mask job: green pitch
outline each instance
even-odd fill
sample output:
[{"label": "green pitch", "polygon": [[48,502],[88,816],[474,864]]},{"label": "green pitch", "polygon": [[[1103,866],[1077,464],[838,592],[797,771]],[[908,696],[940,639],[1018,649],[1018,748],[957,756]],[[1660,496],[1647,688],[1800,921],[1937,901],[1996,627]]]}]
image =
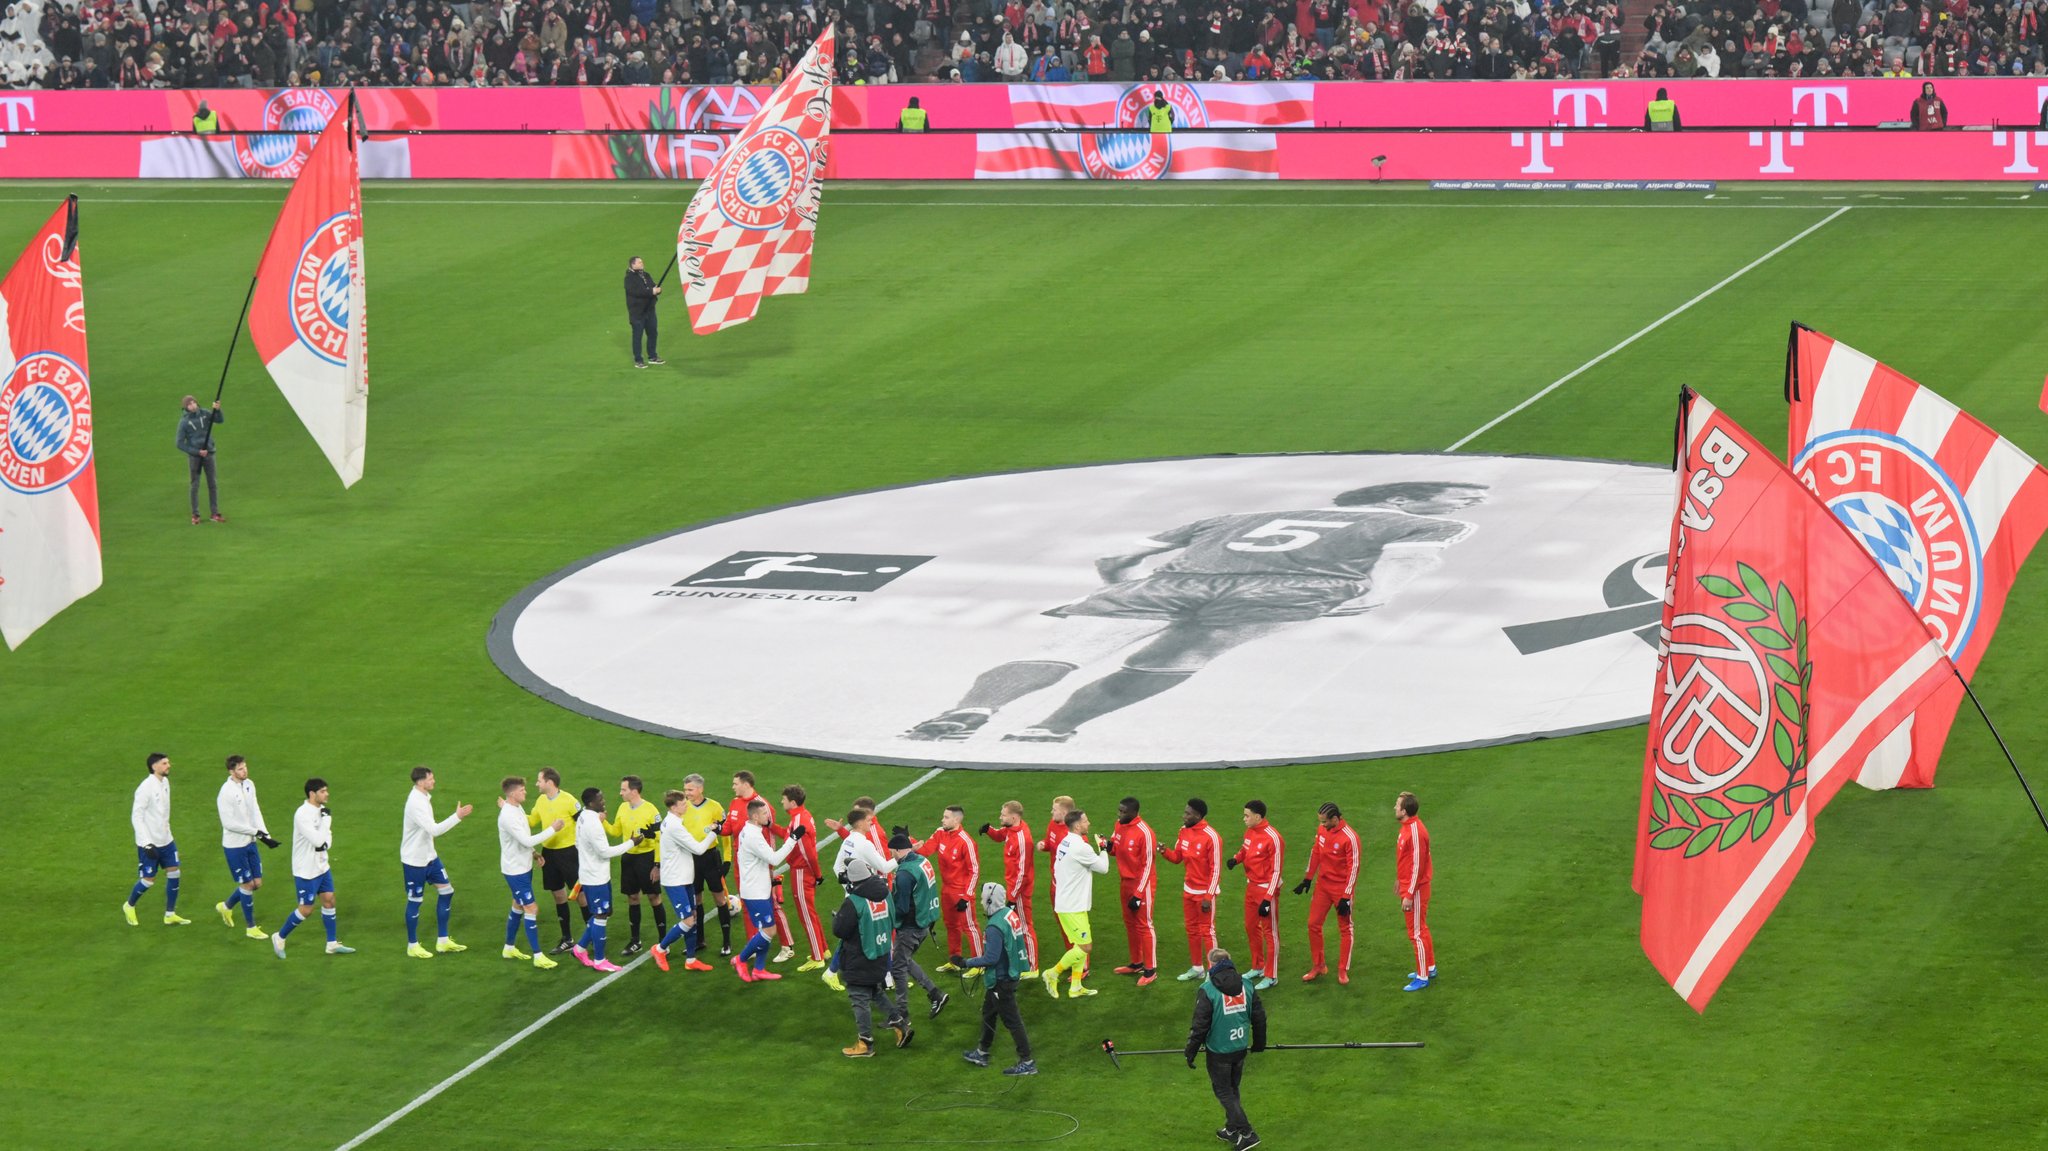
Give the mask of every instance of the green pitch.
[{"label": "green pitch", "polygon": [[[752,755],[636,734],[557,709],[508,683],[484,654],[491,615],[529,582],[591,553],[691,522],[830,493],[974,472],[1203,452],[1444,448],[1844,206],[1851,210],[1472,442],[1473,450],[1668,460],[1675,389],[1690,383],[1776,445],[1787,320],[1800,319],[1893,363],[2046,456],[2048,421],[2034,406],[2048,351],[2042,209],[2010,194],[1802,191],[1601,199],[1312,188],[833,188],[809,296],[771,301],[754,324],[701,340],[666,306],[668,368],[632,370],[619,284],[628,254],[664,263],[683,189],[456,185],[372,188],[366,206],[374,399],[366,480],[346,494],[244,342],[226,389],[221,468],[228,525],[188,526],[173,424],[182,393],[210,393],[228,328],[282,196],[278,187],[0,187],[0,245],[10,257],[66,190],[81,191],[107,582],[0,663],[0,757],[14,801],[0,838],[10,908],[0,1028],[0,1147],[338,1148],[594,983],[578,966],[544,973],[495,958],[506,904],[490,817],[497,778],[555,763],[574,789],[638,772],[657,791],[690,771],[804,783],[821,815],[910,785],[918,771]],[[1342,802],[1367,841],[1353,985],[1300,985],[1306,900],[1283,902],[1288,978],[1269,998],[1275,1042],[1426,1039],[1424,1052],[1276,1053],[1253,1059],[1245,1102],[1269,1146],[1719,1148],[2039,1145],[2048,844],[1982,724],[1960,719],[1935,792],[1842,795],[1819,823],[1819,848],[1704,1018],[1689,1012],[1640,955],[1629,879],[1641,731],[1367,764],[1128,776],[945,773],[884,814],[923,830],[953,801],[977,824],[1014,796],[1041,822],[1050,796],[1070,791],[1104,823],[1127,791],[1166,829],[1186,796],[1205,795],[1228,839],[1243,799],[1267,800],[1299,867],[1320,801]],[[1187,985],[1114,978],[1123,935],[1104,899],[1095,1000],[1023,1000],[1044,1074],[1015,1084],[958,1059],[975,1038],[978,995],[964,994],[907,1049],[849,1062],[846,1002],[809,977],[762,988],[640,965],[368,1141],[370,1148],[904,1146],[1206,1147],[1220,1119],[1201,1076],[1164,1057],[1111,1068],[1098,1046],[1176,1047],[1191,1009]],[[343,959],[323,957],[309,925],[284,964],[210,912],[229,889],[211,804],[227,752],[249,756],[272,829],[287,829],[303,776],[331,780]],[[441,840],[467,955],[406,960],[395,848],[408,767],[438,769],[437,807],[474,801],[479,816]],[[2039,559],[2021,579],[1977,684],[2019,757],[2048,782],[2038,687],[2048,673],[2048,578]],[[160,927],[161,883],[132,930],[117,911],[133,877],[128,798],[150,750],[171,754],[189,928]],[[1426,994],[1399,993],[1408,964],[1391,885],[1392,797],[1418,791],[1438,851],[1432,916],[1443,976]],[[288,857],[270,853],[257,910],[274,929],[289,903]],[[1219,917],[1225,946],[1243,946],[1234,872]],[[1160,912],[1162,966],[1185,956],[1170,900]]]}]

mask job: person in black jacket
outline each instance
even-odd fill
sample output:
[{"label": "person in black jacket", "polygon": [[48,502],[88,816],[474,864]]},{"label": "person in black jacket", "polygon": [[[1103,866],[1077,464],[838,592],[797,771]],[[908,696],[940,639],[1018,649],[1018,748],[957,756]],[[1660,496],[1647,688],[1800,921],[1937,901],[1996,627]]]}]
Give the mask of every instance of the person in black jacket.
[{"label": "person in black jacket", "polygon": [[[662,289],[645,269],[642,259],[637,256],[631,258],[624,282],[629,321],[632,331],[632,349],[635,368],[644,368],[650,363],[660,365],[666,363],[657,355],[658,325],[657,301]],[[643,335],[647,354],[642,357]]]},{"label": "person in black jacket", "polygon": [[[884,995],[884,985],[892,961],[894,916],[887,882],[858,857],[848,862],[846,876],[848,896],[834,915],[832,932],[840,942],[840,977],[846,987],[857,1028],[857,1039],[841,1053],[851,1059],[873,1055],[872,1011],[877,1004],[893,1015]],[[908,1034],[899,1034],[899,1046],[908,1045]]]},{"label": "person in black jacket", "polygon": [[192,524],[199,525],[198,488],[202,472],[206,481],[212,522],[225,523],[219,507],[214,443],[211,431],[214,425],[226,422],[219,402],[215,400],[210,409],[202,410],[193,395],[185,395],[182,401],[182,412],[178,427],[176,446],[188,456],[189,495]]},{"label": "person in black jacket", "polygon": [[1224,1111],[1227,1124],[1215,1134],[1238,1151],[1248,1151],[1261,1143],[1240,1103],[1240,1087],[1247,1050],[1258,1053],[1266,1047],[1266,1015],[1263,1002],[1253,989],[1246,987],[1227,950],[1215,948],[1208,953],[1209,974],[1197,989],[1195,1010],[1184,1052],[1189,1069],[1196,1067],[1196,1055],[1206,1049],[1207,1068],[1212,1090]]}]

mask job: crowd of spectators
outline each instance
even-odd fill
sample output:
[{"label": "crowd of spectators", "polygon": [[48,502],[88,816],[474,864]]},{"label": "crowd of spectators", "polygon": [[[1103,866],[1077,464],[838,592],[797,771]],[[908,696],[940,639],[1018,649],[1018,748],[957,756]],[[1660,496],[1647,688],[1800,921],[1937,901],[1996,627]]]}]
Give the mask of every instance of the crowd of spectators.
[{"label": "crowd of spectators", "polygon": [[779,80],[828,21],[838,26],[841,82],[1517,78],[2044,74],[2040,13],[2047,0],[1704,0],[1660,3],[1641,20],[1649,42],[1625,62],[1621,5],[1593,0],[842,0],[839,7],[782,0],[499,0],[70,0],[14,0],[0,19],[0,86],[61,88],[675,84],[771,83]]},{"label": "crowd of spectators", "polygon": [[2042,41],[2041,1],[1967,0],[1777,0],[1758,4],[1706,1],[1688,6],[1673,2],[1660,3],[1643,19],[1649,38],[1633,69],[1640,75],[1663,77],[1811,77],[2048,75]]}]

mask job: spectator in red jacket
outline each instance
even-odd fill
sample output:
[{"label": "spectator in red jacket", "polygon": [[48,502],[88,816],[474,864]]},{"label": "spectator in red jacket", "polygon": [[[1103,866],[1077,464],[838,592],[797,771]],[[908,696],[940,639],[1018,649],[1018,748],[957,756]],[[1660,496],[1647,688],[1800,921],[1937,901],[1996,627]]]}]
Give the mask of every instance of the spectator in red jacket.
[{"label": "spectator in red jacket", "polygon": [[1109,839],[1109,850],[1119,870],[1119,903],[1126,929],[1129,963],[1115,968],[1116,975],[1138,975],[1138,986],[1148,986],[1157,978],[1156,933],[1153,914],[1157,880],[1155,861],[1157,846],[1155,834],[1140,815],[1140,802],[1134,797],[1125,797],[1119,804],[1117,824]]},{"label": "spectator in red jacket", "polygon": [[1201,798],[1190,798],[1184,808],[1183,825],[1174,847],[1159,847],[1160,854],[1170,862],[1184,865],[1183,909],[1192,967],[1175,978],[1183,982],[1203,979],[1208,951],[1217,945],[1214,928],[1215,902],[1220,891],[1222,855],[1220,835],[1206,822],[1207,804]]},{"label": "spectator in red jacket", "polygon": [[1245,977],[1254,982],[1254,991],[1272,988],[1279,965],[1278,903],[1284,864],[1284,841],[1267,818],[1266,804],[1256,799],[1246,802],[1243,812],[1245,831],[1240,849],[1228,862],[1228,868],[1245,867],[1247,886],[1244,899],[1244,921],[1250,945],[1251,968]]},{"label": "spectator in red jacket", "polygon": [[1327,972],[1323,930],[1329,912],[1333,909],[1338,913],[1341,948],[1337,972],[1338,983],[1346,985],[1353,949],[1352,901],[1362,852],[1356,832],[1345,823],[1338,805],[1326,802],[1319,810],[1319,828],[1304,879],[1292,889],[1296,895],[1314,891],[1310,909],[1309,934],[1312,965],[1301,981],[1311,982]]}]

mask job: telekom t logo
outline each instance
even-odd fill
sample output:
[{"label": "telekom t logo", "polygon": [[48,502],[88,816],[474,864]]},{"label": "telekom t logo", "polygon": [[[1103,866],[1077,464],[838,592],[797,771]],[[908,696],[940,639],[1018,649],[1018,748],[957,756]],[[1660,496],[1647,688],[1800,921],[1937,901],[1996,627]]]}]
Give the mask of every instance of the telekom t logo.
[{"label": "telekom t logo", "polygon": [[[9,133],[19,132],[31,127],[34,115],[33,96],[18,96],[0,95],[0,108],[5,110],[5,131]],[[4,136],[0,136],[0,148],[4,148],[8,142]]]},{"label": "telekom t logo", "polygon": [[1553,123],[1559,123],[1561,107],[1568,101],[1572,107],[1570,127],[1607,127],[1606,119],[1588,122],[1588,103],[1598,104],[1598,113],[1604,117],[1607,113],[1607,89],[1603,87],[1578,87],[1553,89],[1551,93],[1553,118]]},{"label": "telekom t logo", "polygon": [[[1768,159],[1759,169],[1759,174],[1794,174],[1794,168],[1786,159],[1786,147],[1803,147],[1805,134],[1795,128],[1801,126],[1825,127],[1847,123],[1851,89],[1845,85],[1795,85],[1792,89],[1792,124],[1796,130],[1753,131],[1748,134],[1751,147],[1768,147]],[[1840,117],[1831,118],[1838,109]]]},{"label": "telekom t logo", "polygon": [[1526,145],[1530,150],[1529,163],[1519,170],[1524,174],[1551,174],[1555,169],[1544,162],[1544,148],[1546,143],[1553,148],[1563,147],[1564,134],[1560,132],[1538,133],[1513,132],[1511,136],[1511,146],[1520,148]]},{"label": "telekom t logo", "polygon": [[[2039,167],[2029,158],[2029,145],[2048,148],[2048,132],[2038,131],[2011,131],[1999,130],[1992,133],[1993,147],[2013,147],[2012,160],[2002,171],[2006,174],[2022,175],[2039,173]],[[2036,96],[2037,116],[2042,106],[2048,106],[2048,86],[2037,86]]]}]

